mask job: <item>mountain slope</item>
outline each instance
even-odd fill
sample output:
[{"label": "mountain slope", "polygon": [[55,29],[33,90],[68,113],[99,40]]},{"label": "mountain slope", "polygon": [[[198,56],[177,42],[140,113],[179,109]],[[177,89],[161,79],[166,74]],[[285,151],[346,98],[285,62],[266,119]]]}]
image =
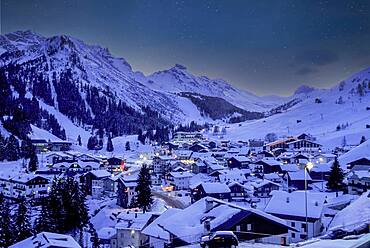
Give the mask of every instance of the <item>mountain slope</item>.
[{"label": "mountain slope", "polygon": [[276,114],[264,119],[241,123],[243,126],[235,125],[230,125],[227,136],[231,139],[263,138],[267,133],[274,132],[279,136],[290,135],[295,135],[303,132],[310,133],[316,136],[321,143],[329,147],[340,146],[345,135],[348,144],[358,145],[362,135],[370,139],[370,129],[365,127],[370,124],[370,85],[370,67],[358,73],[339,83],[331,89],[317,89],[306,91],[298,91],[298,93],[290,98],[299,100],[299,102],[287,110],[282,110],[280,114]]},{"label": "mountain slope", "polygon": [[261,98],[249,92],[241,90],[235,88],[225,81],[220,79],[211,79],[205,76],[196,76],[190,73],[185,66],[177,64],[175,66],[167,70],[156,72],[149,76],[147,81],[143,82],[149,87],[158,91],[175,93],[184,92],[190,92],[208,96],[210,96],[222,98],[236,106],[246,110],[263,112],[277,105],[275,101],[267,98]]},{"label": "mountain slope", "polygon": [[[74,125],[86,130],[97,129],[105,129],[115,136],[133,133],[137,133],[139,129],[152,129],[158,126],[194,121],[201,122],[213,120],[206,115],[187,97],[177,94],[185,89],[189,92],[194,93],[202,92],[205,96],[222,98],[225,102],[232,101],[243,111],[255,110],[262,111],[268,109],[257,96],[235,89],[229,84],[221,80],[212,80],[205,77],[196,77],[187,72],[184,67],[177,65],[172,69],[165,72],[158,72],[146,78],[141,72],[134,72],[131,67],[125,59],[113,57],[108,50],[97,46],[89,45],[77,39],[64,35],[47,38],[29,31],[20,31],[0,36],[0,67],[1,79],[6,91],[11,93],[12,97],[8,98],[4,95],[4,101],[11,106],[3,114],[12,116],[15,106],[27,107],[32,102],[35,113],[30,123],[42,127],[41,119],[45,118],[53,122],[59,131],[50,127],[59,138],[65,138],[72,126],[58,117],[63,115],[70,119]],[[217,118],[222,119],[233,115],[230,110],[219,114]],[[179,77],[179,80],[169,80],[162,78],[163,74]],[[168,85],[167,89],[158,89],[149,83],[155,81],[154,85]],[[60,123],[55,123],[55,117]],[[38,112],[43,113],[44,118]],[[180,89],[175,91],[170,89]]]}]

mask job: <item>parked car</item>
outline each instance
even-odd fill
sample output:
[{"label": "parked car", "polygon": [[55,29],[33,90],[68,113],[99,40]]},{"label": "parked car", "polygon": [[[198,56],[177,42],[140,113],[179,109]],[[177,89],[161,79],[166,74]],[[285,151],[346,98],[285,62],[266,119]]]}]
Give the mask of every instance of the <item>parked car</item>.
[{"label": "parked car", "polygon": [[220,247],[226,248],[237,247],[239,242],[238,243],[238,239],[235,234],[231,231],[218,231],[214,233],[209,235],[203,236],[201,239],[201,247],[204,248],[208,247],[211,248],[222,248]]}]

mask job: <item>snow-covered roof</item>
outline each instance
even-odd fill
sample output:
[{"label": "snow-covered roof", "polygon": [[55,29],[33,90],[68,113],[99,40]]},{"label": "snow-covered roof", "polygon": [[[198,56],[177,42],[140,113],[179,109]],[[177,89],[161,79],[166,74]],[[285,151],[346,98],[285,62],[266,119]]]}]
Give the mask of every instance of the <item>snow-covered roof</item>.
[{"label": "snow-covered roof", "polygon": [[[261,218],[267,219],[277,225],[288,227],[285,221],[256,209],[242,207],[226,202],[210,197],[205,197],[194,203],[188,207],[182,210],[179,210],[169,216],[160,216],[157,220],[161,225],[162,229],[175,235],[175,236],[188,243],[193,243],[194,239],[199,241],[204,232],[204,221],[209,219],[211,230],[217,230],[217,228],[228,221],[235,216],[239,216],[241,218],[250,214],[253,214]],[[157,227],[156,230],[151,229],[150,235],[156,237],[162,234],[160,231],[157,236],[154,231],[159,230]],[[146,229],[144,233],[149,233]]]},{"label": "snow-covered roof", "polygon": [[295,164],[284,164],[280,165],[281,170],[289,172],[294,172],[299,170],[298,166]]},{"label": "snow-covered roof", "polygon": [[[274,191],[271,193],[272,197],[265,208],[265,212],[272,214],[285,215],[301,217],[305,217],[305,191],[295,191],[290,193],[283,191]],[[307,192],[307,216],[310,218],[320,219],[324,206],[324,202],[327,196],[328,195],[316,192]]]},{"label": "snow-covered roof", "polygon": [[170,234],[164,229],[163,228],[164,223],[165,223],[169,222],[172,216],[182,210],[175,208],[169,208],[164,212],[156,219],[146,227],[143,229],[142,233],[146,235],[150,236],[164,240],[170,240]]},{"label": "snow-covered roof", "polygon": [[246,178],[243,172],[244,171],[242,171],[238,169],[234,169],[230,170],[223,170],[219,171],[222,173],[219,176],[220,181],[222,182],[226,182],[237,181],[242,182],[246,181]]},{"label": "snow-covered roof", "polygon": [[123,229],[136,230],[141,231],[148,223],[154,214],[150,213],[128,212],[124,212],[120,214],[119,213],[118,218],[119,220],[115,227],[117,229]]},{"label": "snow-covered roof", "polygon": [[370,224],[370,191],[366,191],[368,192],[363,193],[360,197],[348,206],[342,210],[338,212],[338,213],[331,222],[329,227],[329,231],[332,231],[340,229],[346,231],[352,231],[362,227]]},{"label": "snow-covered roof", "polygon": [[98,237],[99,239],[103,239],[107,240],[111,239],[114,235],[116,235],[117,232],[115,228],[109,227],[105,227],[101,228],[101,229],[97,231]]},{"label": "snow-covered roof", "polygon": [[253,182],[252,181],[250,185],[254,187],[255,188],[259,188],[264,186],[270,184],[280,187],[280,184],[275,183],[271,181],[265,179],[261,180],[257,180]]},{"label": "snow-covered roof", "polygon": [[189,178],[193,176],[194,174],[190,172],[170,172],[170,175],[175,178]]},{"label": "snow-covered roof", "polygon": [[111,172],[110,174],[107,170],[93,170],[88,173],[90,173],[94,175],[95,177],[100,178],[109,177],[111,176]]},{"label": "snow-covered roof", "polygon": [[201,183],[202,186],[205,192],[209,194],[220,193],[227,193],[231,192],[228,186],[224,183],[212,183],[208,182],[206,183]]},{"label": "snow-covered roof", "polygon": [[9,247],[12,248],[26,248],[24,247],[31,248],[41,247],[46,248],[50,247],[67,248],[81,248],[79,244],[69,235],[60,234],[48,232],[42,232],[34,236],[30,237],[11,246]]},{"label": "snow-covered roof", "polygon": [[288,173],[290,180],[305,180],[305,179],[309,181],[312,180],[312,179],[309,174],[310,173],[305,173],[305,171],[303,170],[297,170],[299,171],[292,172],[288,172]]},{"label": "snow-covered roof", "polygon": [[351,162],[359,159],[364,158],[370,159],[370,153],[369,155],[370,147],[370,139],[368,140],[356,147],[344,154],[338,157],[339,164],[340,164],[342,168],[345,168],[346,165]]}]

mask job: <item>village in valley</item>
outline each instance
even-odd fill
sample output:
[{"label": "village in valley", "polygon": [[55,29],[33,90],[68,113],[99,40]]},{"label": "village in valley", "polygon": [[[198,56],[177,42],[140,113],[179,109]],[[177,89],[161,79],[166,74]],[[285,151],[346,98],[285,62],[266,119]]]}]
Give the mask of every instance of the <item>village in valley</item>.
[{"label": "village in valley", "polygon": [[[80,142],[56,141],[41,139],[31,139],[36,155],[35,168],[21,160],[3,163],[0,168],[0,191],[2,196],[14,202],[21,200],[29,203],[32,220],[37,224],[40,220],[37,215],[49,194],[56,194],[57,182],[71,178],[80,185],[85,195],[85,202],[90,218],[88,226],[83,228],[82,243],[88,247],[196,247],[201,245],[205,236],[215,232],[232,231],[239,241],[239,247],[276,247],[300,244],[306,247],[339,247],[342,243],[348,245],[366,239],[370,226],[370,170],[369,143],[364,136],[358,144],[341,146],[330,149],[320,144],[315,137],[306,132],[279,138],[275,133],[268,133],[264,139],[232,140],[227,139],[228,125],[212,125],[197,131],[174,131],[169,141],[159,143],[133,135],[105,142],[108,150],[86,149]],[[25,247],[28,242],[46,243],[61,239],[68,243],[73,239],[68,235],[46,232],[42,232],[10,247]],[[75,246],[57,246],[62,247],[80,247],[76,242]],[[341,240],[346,236],[354,237],[347,240]],[[98,138],[91,136],[89,142]]]},{"label": "village in valley", "polygon": [[277,1],[163,0],[108,0],[0,0],[0,248],[299,248],[370,248],[370,0],[281,0]]}]

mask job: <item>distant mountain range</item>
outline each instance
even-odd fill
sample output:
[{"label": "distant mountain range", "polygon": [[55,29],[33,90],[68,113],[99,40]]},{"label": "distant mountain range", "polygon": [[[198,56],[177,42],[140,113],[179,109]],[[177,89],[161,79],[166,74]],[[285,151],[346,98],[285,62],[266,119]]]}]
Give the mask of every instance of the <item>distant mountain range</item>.
[{"label": "distant mountain range", "polygon": [[[309,95],[313,96],[326,91],[304,86],[300,87],[292,97],[280,97],[276,96],[260,97],[248,92],[234,87],[226,81],[219,79],[211,79],[205,76],[196,76],[190,73],[184,65],[177,65],[169,69],[157,72],[147,76],[140,72],[134,72],[129,64],[125,59],[112,56],[107,49],[85,43],[72,37],[64,35],[47,38],[29,31],[19,31],[0,36],[0,67],[3,85],[6,92],[10,92],[12,97],[3,96],[2,100],[10,106],[22,105],[26,110],[32,101],[43,113],[38,116],[33,116],[31,123],[47,130],[52,130],[48,114],[54,116],[61,129],[65,129],[67,136],[71,125],[65,126],[65,121],[61,121],[60,115],[68,118],[74,126],[79,127],[110,130],[115,136],[126,134],[137,133],[139,129],[148,129],[171,124],[187,123],[191,121],[202,122],[211,122],[215,121],[236,122],[263,118],[289,109]],[[1,113],[3,123],[5,117],[14,113],[14,107],[10,107]],[[48,119],[45,129],[41,120]]]}]

